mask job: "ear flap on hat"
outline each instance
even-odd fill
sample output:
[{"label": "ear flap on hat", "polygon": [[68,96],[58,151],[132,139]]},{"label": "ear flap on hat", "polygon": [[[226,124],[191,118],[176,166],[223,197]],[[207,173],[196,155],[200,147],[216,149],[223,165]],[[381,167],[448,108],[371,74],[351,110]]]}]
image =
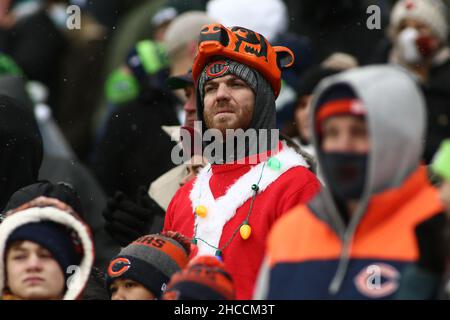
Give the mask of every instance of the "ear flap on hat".
[{"label": "ear flap on hat", "polygon": [[291,50],[286,47],[282,47],[276,46],[274,47],[273,47],[276,53],[277,64],[280,69],[284,69],[288,68],[292,66],[295,60],[294,55]]},{"label": "ear flap on hat", "polygon": [[226,48],[229,44],[230,40],[227,29],[221,25],[219,24],[210,24],[212,25],[207,25],[203,26],[202,30],[201,30],[198,43],[200,47],[201,42],[209,41],[217,41],[221,43]]}]

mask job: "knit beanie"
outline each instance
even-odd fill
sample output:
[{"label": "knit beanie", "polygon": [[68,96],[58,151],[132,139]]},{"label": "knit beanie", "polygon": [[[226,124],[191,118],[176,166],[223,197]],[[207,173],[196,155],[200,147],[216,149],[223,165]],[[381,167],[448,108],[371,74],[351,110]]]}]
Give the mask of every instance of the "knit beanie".
[{"label": "knit beanie", "polygon": [[401,0],[397,2],[392,10],[390,20],[390,26],[393,30],[397,30],[401,22],[406,18],[416,19],[429,26],[437,37],[443,42],[447,41],[448,32],[447,11],[446,5],[440,0]]},{"label": "knit beanie", "polygon": [[44,221],[40,222],[35,222],[26,224],[14,230],[7,240],[7,247],[15,241],[30,241],[40,245],[50,251],[54,259],[58,262],[65,277],[71,275],[67,271],[69,266],[74,265],[79,265],[82,257],[82,251],[79,240],[75,237],[73,237],[71,231],[63,225],[50,221]]},{"label": "knit beanie", "polygon": [[119,254],[110,262],[106,276],[106,285],[108,290],[115,279],[129,279],[137,282],[159,298],[164,291],[167,283],[172,275],[186,266],[188,262],[188,257],[190,253],[190,242],[185,237],[178,233],[172,232],[167,233],[147,235],[136,240],[121,250]]},{"label": "knit beanie", "polygon": [[223,263],[213,256],[199,256],[190,262],[187,268],[174,274],[169,283],[163,297],[164,300],[231,300],[235,299],[235,290],[231,276],[225,271]]},{"label": "knit beanie", "polygon": [[322,130],[322,125],[324,120],[330,117],[340,115],[344,115],[365,116],[366,110],[352,89],[346,85],[336,85],[322,95],[318,103],[318,107],[316,110],[316,122],[315,127],[320,137]]},{"label": "knit beanie", "polygon": [[249,86],[256,94],[257,90],[257,86],[258,82],[255,73],[256,71],[244,64],[240,63],[228,59],[212,61],[205,67],[199,78],[198,85],[201,98],[202,102],[204,97],[204,87],[206,82],[212,79],[232,74],[245,81]]}]

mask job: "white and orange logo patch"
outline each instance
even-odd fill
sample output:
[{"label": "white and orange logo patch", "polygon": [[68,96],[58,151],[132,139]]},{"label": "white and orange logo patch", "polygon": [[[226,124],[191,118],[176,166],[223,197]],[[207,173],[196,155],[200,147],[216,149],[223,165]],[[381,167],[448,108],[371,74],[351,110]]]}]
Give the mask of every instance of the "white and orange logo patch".
[{"label": "white and orange logo patch", "polygon": [[379,263],[377,264],[373,264],[366,267],[355,277],[354,282],[356,287],[360,293],[369,298],[381,298],[386,297],[394,293],[399,288],[400,272],[394,267],[384,263]]}]

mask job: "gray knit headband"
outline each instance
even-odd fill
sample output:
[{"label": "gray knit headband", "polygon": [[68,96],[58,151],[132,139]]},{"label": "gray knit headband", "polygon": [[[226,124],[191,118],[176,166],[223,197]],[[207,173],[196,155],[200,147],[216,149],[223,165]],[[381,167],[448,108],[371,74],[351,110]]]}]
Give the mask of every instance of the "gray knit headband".
[{"label": "gray knit headband", "polygon": [[210,63],[206,65],[202,72],[198,81],[198,86],[201,98],[202,101],[204,97],[204,87],[207,81],[215,78],[222,77],[227,75],[232,74],[241,79],[245,81],[253,90],[256,94],[257,88],[257,78],[254,71],[251,68],[244,64],[239,63],[235,61],[225,59],[223,60],[218,60]]}]

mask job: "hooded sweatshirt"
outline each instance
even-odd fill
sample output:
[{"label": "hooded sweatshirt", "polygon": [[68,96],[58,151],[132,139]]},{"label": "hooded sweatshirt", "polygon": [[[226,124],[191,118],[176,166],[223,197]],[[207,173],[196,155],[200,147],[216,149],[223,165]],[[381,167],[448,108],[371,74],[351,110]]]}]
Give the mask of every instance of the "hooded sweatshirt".
[{"label": "hooded sweatshirt", "polygon": [[72,300],[80,298],[89,278],[94,261],[94,249],[91,231],[87,225],[83,222],[70,206],[55,199],[44,197],[39,197],[15,209],[7,212],[3,221],[0,225],[0,292],[3,293],[6,284],[5,273],[6,268],[5,263],[6,246],[8,239],[14,231],[23,226],[32,223],[45,222],[49,221],[68,228],[68,232],[73,232],[72,237],[76,239],[74,242],[75,250],[81,253],[81,259],[77,269],[74,269],[75,273],[68,278],[68,285],[62,300]]},{"label": "hooded sweatshirt", "polygon": [[[387,66],[371,66],[345,72],[323,80],[315,91],[312,103],[311,123],[316,123],[319,102],[322,96],[337,86],[345,85],[352,89],[365,106],[370,143],[370,148],[364,189],[357,208],[346,225],[344,216],[329,190],[325,189],[306,205],[301,205],[291,210],[274,226],[269,237],[267,254],[255,294],[256,298],[283,299],[384,299],[393,297],[398,288],[404,267],[418,260],[419,253],[414,232],[416,225],[441,213],[443,209],[438,199],[437,190],[428,182],[425,168],[420,165],[426,121],[424,99],[417,86],[403,69]],[[319,167],[322,167],[323,155],[320,150],[317,134],[315,129],[312,137]],[[323,179],[327,186],[329,178],[325,173]]]}]

